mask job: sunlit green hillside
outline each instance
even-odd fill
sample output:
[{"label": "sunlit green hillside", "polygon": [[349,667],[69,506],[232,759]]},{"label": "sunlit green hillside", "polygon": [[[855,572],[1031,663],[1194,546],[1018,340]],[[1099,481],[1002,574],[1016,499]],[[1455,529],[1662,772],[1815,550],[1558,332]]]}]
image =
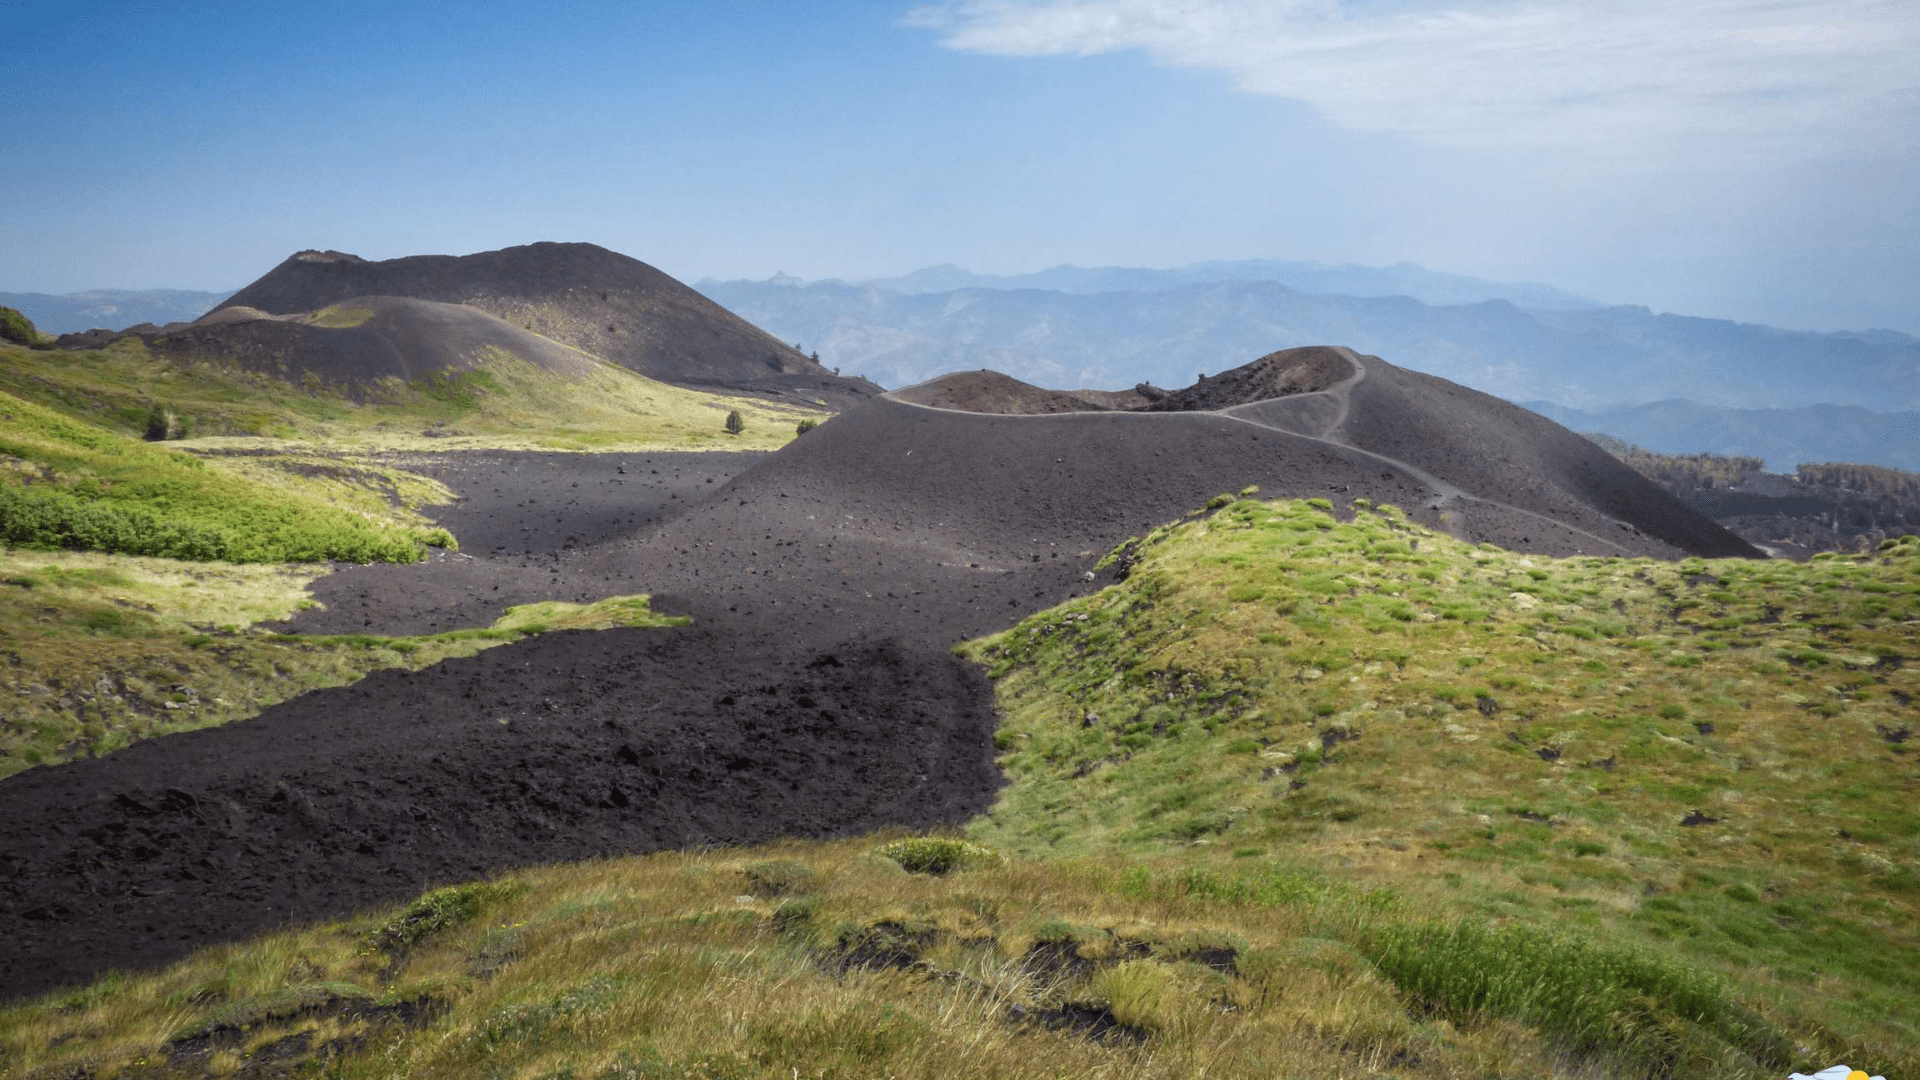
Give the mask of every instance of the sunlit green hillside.
[{"label": "sunlit green hillside", "polygon": [[23,1077],[236,1075],[267,1066],[328,1076],[676,1077],[1772,1077],[1849,1060],[1894,1078],[1920,1070],[1916,773],[1910,749],[1920,542],[1806,564],[1538,558],[1460,544],[1410,524],[1396,510],[1227,499],[1122,551],[1127,580],[965,648],[997,678],[1008,785],[996,809],[959,839],[870,839],[685,853],[529,870],[430,894],[412,905],[203,953],[155,975],[121,976],[0,1012],[0,1054]]},{"label": "sunlit green hillside", "polygon": [[386,472],[386,493],[282,470],[271,475],[206,461],[166,445],[144,442],[0,391],[0,544],[17,548],[66,549],[232,562],[264,562],[337,560],[411,562],[423,556],[425,544],[451,545],[454,539],[413,512],[423,500],[451,498],[442,488],[405,474]]},{"label": "sunlit green hillside", "polygon": [[[37,351],[0,345],[0,390],[138,438],[150,431],[160,413],[160,431],[191,446],[282,448],[290,441],[330,450],[503,448],[585,450],[703,449],[771,450],[794,438],[799,420],[820,419],[823,413],[680,388],[645,378],[612,364],[599,363],[580,377],[551,373],[495,348],[472,371],[403,383],[386,379],[356,400],[335,389],[308,387],[212,360],[188,362],[159,359],[136,339],[123,339],[99,351]],[[728,412],[741,412],[745,430],[734,436],[724,430]]]},{"label": "sunlit green hillside", "polygon": [[1344,523],[1326,505],[1237,501],[1125,549],[1132,573],[1122,585],[1046,613],[968,651],[993,667],[1006,720],[998,736],[1013,784],[973,837],[1027,857],[1214,850],[1236,861],[1283,857],[1365,885],[1393,885],[1436,912],[1660,946],[1738,979],[1757,1007],[1886,1046],[1920,1047],[1920,770],[1909,743],[1920,689],[1920,542],[1909,536],[1867,556],[1783,562],[1548,559],[1462,545],[1409,523],[1397,510],[1360,508]]}]

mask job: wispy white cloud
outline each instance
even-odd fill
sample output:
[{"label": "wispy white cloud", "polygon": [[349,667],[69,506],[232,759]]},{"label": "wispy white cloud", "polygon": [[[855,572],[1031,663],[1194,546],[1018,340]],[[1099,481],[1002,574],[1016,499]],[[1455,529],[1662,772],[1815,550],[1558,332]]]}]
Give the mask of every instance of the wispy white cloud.
[{"label": "wispy white cloud", "polygon": [[910,11],[904,23],[936,32],[947,48],[1003,56],[1082,56],[1139,49],[1163,64],[1225,72],[1245,91],[1304,100],[1346,127],[1458,144],[1593,145],[1781,140],[1896,130],[1911,134],[1920,106],[1920,9],[1914,0],[950,0]]}]

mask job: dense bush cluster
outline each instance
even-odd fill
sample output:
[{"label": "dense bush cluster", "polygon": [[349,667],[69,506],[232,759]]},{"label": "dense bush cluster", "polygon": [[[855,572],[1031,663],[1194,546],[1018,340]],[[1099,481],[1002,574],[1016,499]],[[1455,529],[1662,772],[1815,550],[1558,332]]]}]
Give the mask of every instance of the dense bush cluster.
[{"label": "dense bush cluster", "polygon": [[41,343],[40,334],[29,319],[20,312],[9,307],[0,306],[0,340],[27,346],[36,346]]},{"label": "dense bush cluster", "polygon": [[1761,458],[1710,454],[1670,455],[1654,453],[1603,434],[1587,434],[1589,438],[1665,490],[1751,541],[1789,551],[1866,550],[1884,538],[1920,530],[1920,474],[1873,465],[1850,463],[1801,463],[1790,477],[1765,475]]},{"label": "dense bush cluster", "polygon": [[1705,453],[1685,455],[1664,455],[1622,443],[1617,447],[1606,447],[1625,463],[1678,497],[1683,498],[1698,491],[1730,488],[1739,485],[1747,476],[1764,471],[1765,462],[1761,458],[1749,456],[1729,456]]}]

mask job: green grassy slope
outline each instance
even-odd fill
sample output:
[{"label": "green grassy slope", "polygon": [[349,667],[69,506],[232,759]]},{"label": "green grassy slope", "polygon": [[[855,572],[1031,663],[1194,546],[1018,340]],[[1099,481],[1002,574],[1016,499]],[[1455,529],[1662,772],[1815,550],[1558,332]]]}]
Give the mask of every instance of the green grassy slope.
[{"label": "green grassy slope", "polygon": [[[0,346],[0,391],[136,438],[145,432],[155,406],[170,414],[189,446],[282,448],[290,441],[335,450],[499,448],[590,450],[699,449],[774,449],[793,438],[798,421],[822,414],[669,386],[602,362],[580,379],[548,372],[500,350],[492,350],[474,371],[404,383],[390,379],[370,389],[364,402],[318,386],[306,387],[213,360],[187,362],[158,359],[136,339],[124,339],[100,351],[48,352]],[[746,429],[737,436],[723,431],[727,412],[739,409]]]},{"label": "green grassy slope", "polygon": [[1210,848],[1253,860],[1281,854],[1363,884],[1394,884],[1437,912],[1651,945],[1740,978],[1747,997],[1783,1017],[1884,1047],[1920,1048],[1920,816],[1920,770],[1909,745],[1920,660],[1920,543],[1909,537],[1866,557],[1822,557],[1808,564],[1538,558],[1466,546],[1413,525],[1390,507],[1338,522],[1328,506],[1239,501],[1148,538],[1126,583],[1041,616],[968,651],[993,666],[1007,718],[999,736],[1013,784],[973,836],[1019,854],[1157,853]]},{"label": "green grassy slope", "polygon": [[148,444],[0,391],[0,542],[13,547],[87,550],[189,559],[258,562],[339,560],[408,562],[423,557],[425,544],[451,545],[451,535],[357,487],[333,489],[292,474],[281,474],[277,483],[263,483],[260,475],[246,475],[158,444]]},{"label": "green grassy slope", "polygon": [[1846,1061],[1895,1077],[1919,1071],[1915,770],[1909,748],[1920,543],[1804,564],[1533,558],[1462,545],[1365,506],[1343,522],[1325,505],[1226,499],[1128,550],[1128,580],[967,647],[998,679],[1009,787],[967,843],[873,839],[551,866],[427,895],[413,905],[206,952],[156,974],[124,976],[0,1011],[0,1054],[21,1076],[227,1074],[271,1063],[331,1076],[676,1077],[1775,1077]]}]

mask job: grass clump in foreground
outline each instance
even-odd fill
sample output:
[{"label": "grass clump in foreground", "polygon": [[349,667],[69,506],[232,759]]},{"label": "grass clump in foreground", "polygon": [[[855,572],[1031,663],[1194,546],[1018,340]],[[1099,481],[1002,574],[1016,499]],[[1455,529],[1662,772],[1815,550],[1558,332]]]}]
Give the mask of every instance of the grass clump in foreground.
[{"label": "grass clump in foreground", "polygon": [[109,752],[141,739],[235,721],[311,689],[348,684],[379,668],[420,668],[531,634],[556,630],[675,624],[650,610],[645,596],[611,597],[587,605],[548,601],[509,608],[491,627],[415,637],[285,635],[257,625],[283,620],[310,603],[305,586],[329,569],[325,564],[242,565],[66,552],[0,551],[0,699],[10,703],[0,726],[0,777],[40,764]]},{"label": "grass clump in foreground", "polygon": [[[109,975],[90,985],[0,1010],[0,1051],[21,1076],[100,1075],[156,1076],[238,1070],[252,1060],[337,1077],[879,1077],[1457,1077],[1569,1075],[1575,1052],[1555,1033],[1469,1009],[1408,1011],[1412,997],[1366,958],[1370,940],[1408,922],[1402,903],[1389,891],[1352,889],[1310,871],[1272,866],[1206,872],[1167,859],[981,860],[940,877],[906,872],[874,838],[719,852],[671,853],[522,871],[345,920],[209,950],[151,975]],[[1591,1075],[1647,1075],[1647,1059],[1610,1052]],[[1680,1039],[1664,1049],[1668,1066],[1701,1065],[1700,1046]]]},{"label": "grass clump in foreground", "polygon": [[150,445],[0,392],[0,543],[13,547],[83,550],[183,559],[254,563],[329,560],[411,562],[423,557],[425,545],[454,546],[451,535],[369,495],[346,505],[296,474],[280,473],[273,483],[165,447]]}]

